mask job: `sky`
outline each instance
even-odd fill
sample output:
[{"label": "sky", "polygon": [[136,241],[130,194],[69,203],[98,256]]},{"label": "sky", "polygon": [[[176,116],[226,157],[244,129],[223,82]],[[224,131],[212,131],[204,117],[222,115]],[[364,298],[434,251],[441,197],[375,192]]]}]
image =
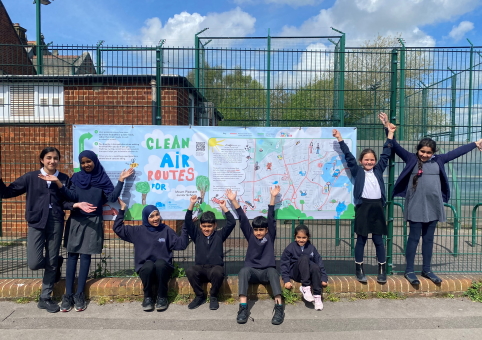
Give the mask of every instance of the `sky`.
[{"label": "sky", "polygon": [[[200,37],[265,37],[269,34],[273,37],[293,36],[299,37],[340,35],[330,28],[333,27],[346,33],[347,46],[361,46],[368,41],[373,41],[378,36],[399,36],[403,38],[407,47],[426,46],[450,47],[455,46],[469,46],[468,38],[476,46],[482,46],[482,0],[224,0],[220,1],[206,0],[163,1],[158,0],[53,0],[49,6],[42,5],[42,30],[46,43],[82,45],[94,45],[100,40],[104,40],[106,45],[155,45],[162,39],[166,39],[165,46],[174,47],[193,47],[195,34],[205,28],[209,28]],[[2,0],[13,23],[18,23],[27,30],[28,40],[35,40],[35,6],[31,0]],[[224,44],[234,44],[229,40],[223,40]]]}]

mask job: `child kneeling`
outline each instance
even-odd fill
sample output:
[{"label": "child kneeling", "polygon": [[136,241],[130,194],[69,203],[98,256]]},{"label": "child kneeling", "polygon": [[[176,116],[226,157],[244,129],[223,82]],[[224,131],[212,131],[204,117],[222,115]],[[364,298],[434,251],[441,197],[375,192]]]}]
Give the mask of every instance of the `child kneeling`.
[{"label": "child kneeling", "polygon": [[206,296],[203,289],[202,284],[207,282],[211,283],[209,308],[216,311],[219,307],[218,294],[224,280],[224,258],[223,244],[237,224],[231,212],[227,209],[225,200],[220,200],[219,205],[226,217],[226,226],[218,231],[214,212],[208,211],[204,212],[200,217],[200,228],[196,227],[192,220],[194,206],[197,201],[197,195],[190,197],[190,203],[185,216],[185,224],[189,235],[196,245],[195,256],[195,265],[186,269],[186,275],[196,295],[194,299],[188,306],[189,309],[195,309],[206,302]]},{"label": "child kneeling", "polygon": [[144,299],[142,305],[144,311],[150,311],[154,310],[154,300],[152,296],[152,288],[157,278],[158,284],[157,298],[155,304],[155,310],[160,311],[167,309],[168,305],[168,284],[174,269],[172,262],[173,250],[185,250],[188,244],[188,235],[184,224],[180,237],[168,226],[162,223],[162,218],[157,207],[150,205],[143,208],[142,215],[142,225],[132,226],[128,225],[124,225],[124,220],[125,210],[127,205],[119,198],[120,210],[116,218],[113,228],[114,232],[123,240],[134,244],[134,252],[135,270],[141,279],[143,285]]},{"label": "child kneeling", "polygon": [[[289,244],[283,252],[280,265],[281,269],[281,275],[286,289],[292,289],[291,279],[302,284],[300,288],[304,299],[309,302],[314,302],[315,310],[323,310],[323,305],[321,297],[322,287],[327,287],[328,277],[322,259],[316,248],[309,242],[310,234],[308,227],[304,225],[300,225],[295,228],[294,236],[296,240]],[[311,285],[313,288],[313,295],[311,292]]]}]

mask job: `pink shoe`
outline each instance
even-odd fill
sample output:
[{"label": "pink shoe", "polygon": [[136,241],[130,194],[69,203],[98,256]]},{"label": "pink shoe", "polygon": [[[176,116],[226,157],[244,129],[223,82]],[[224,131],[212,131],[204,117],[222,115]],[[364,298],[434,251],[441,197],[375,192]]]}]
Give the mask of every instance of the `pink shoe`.
[{"label": "pink shoe", "polygon": [[315,300],[311,292],[311,287],[309,286],[303,287],[305,286],[301,286],[300,289],[300,290],[303,295],[303,297],[307,302],[311,302],[315,301]]},{"label": "pink shoe", "polygon": [[323,303],[321,299],[321,295],[315,295],[314,298],[314,304],[315,310],[319,310],[319,311],[323,310]]}]

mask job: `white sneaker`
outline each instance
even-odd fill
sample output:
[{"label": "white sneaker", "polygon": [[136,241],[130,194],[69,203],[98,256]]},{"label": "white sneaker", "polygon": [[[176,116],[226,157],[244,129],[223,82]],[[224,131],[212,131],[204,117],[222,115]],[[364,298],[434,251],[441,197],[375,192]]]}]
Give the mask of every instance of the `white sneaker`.
[{"label": "white sneaker", "polygon": [[319,310],[319,311],[323,310],[323,303],[321,299],[321,295],[315,295],[314,298],[314,304],[315,310]]},{"label": "white sneaker", "polygon": [[303,287],[305,286],[300,286],[300,290],[303,295],[303,297],[307,302],[311,302],[315,301],[315,300],[311,292],[311,287],[309,286]]}]

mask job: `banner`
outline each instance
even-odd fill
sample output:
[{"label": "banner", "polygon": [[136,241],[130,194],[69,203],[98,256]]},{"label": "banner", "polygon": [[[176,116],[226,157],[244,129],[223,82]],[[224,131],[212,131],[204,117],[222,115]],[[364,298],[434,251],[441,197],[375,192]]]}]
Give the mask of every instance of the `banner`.
[{"label": "banner", "polygon": [[[354,215],[351,178],[337,141],[332,135],[332,128],[228,127],[117,125],[75,125],[73,131],[74,171],[81,171],[77,155],[84,150],[91,150],[95,152],[115,186],[122,169],[135,168],[135,174],[127,179],[121,197],[128,205],[127,219],[140,220],[142,210],[148,203],[158,207],[164,219],[183,219],[191,196],[197,194],[198,200],[195,206],[195,212],[213,211],[217,218],[224,218],[217,203],[221,200],[227,200],[225,193],[227,188],[237,191],[238,202],[250,218],[266,214],[270,198],[270,188],[279,184],[282,190],[276,199],[276,219],[352,219]],[[345,142],[355,155],[356,147],[356,128],[337,128],[341,133]],[[104,219],[114,219],[119,209],[118,203],[108,202],[104,207]]]}]

